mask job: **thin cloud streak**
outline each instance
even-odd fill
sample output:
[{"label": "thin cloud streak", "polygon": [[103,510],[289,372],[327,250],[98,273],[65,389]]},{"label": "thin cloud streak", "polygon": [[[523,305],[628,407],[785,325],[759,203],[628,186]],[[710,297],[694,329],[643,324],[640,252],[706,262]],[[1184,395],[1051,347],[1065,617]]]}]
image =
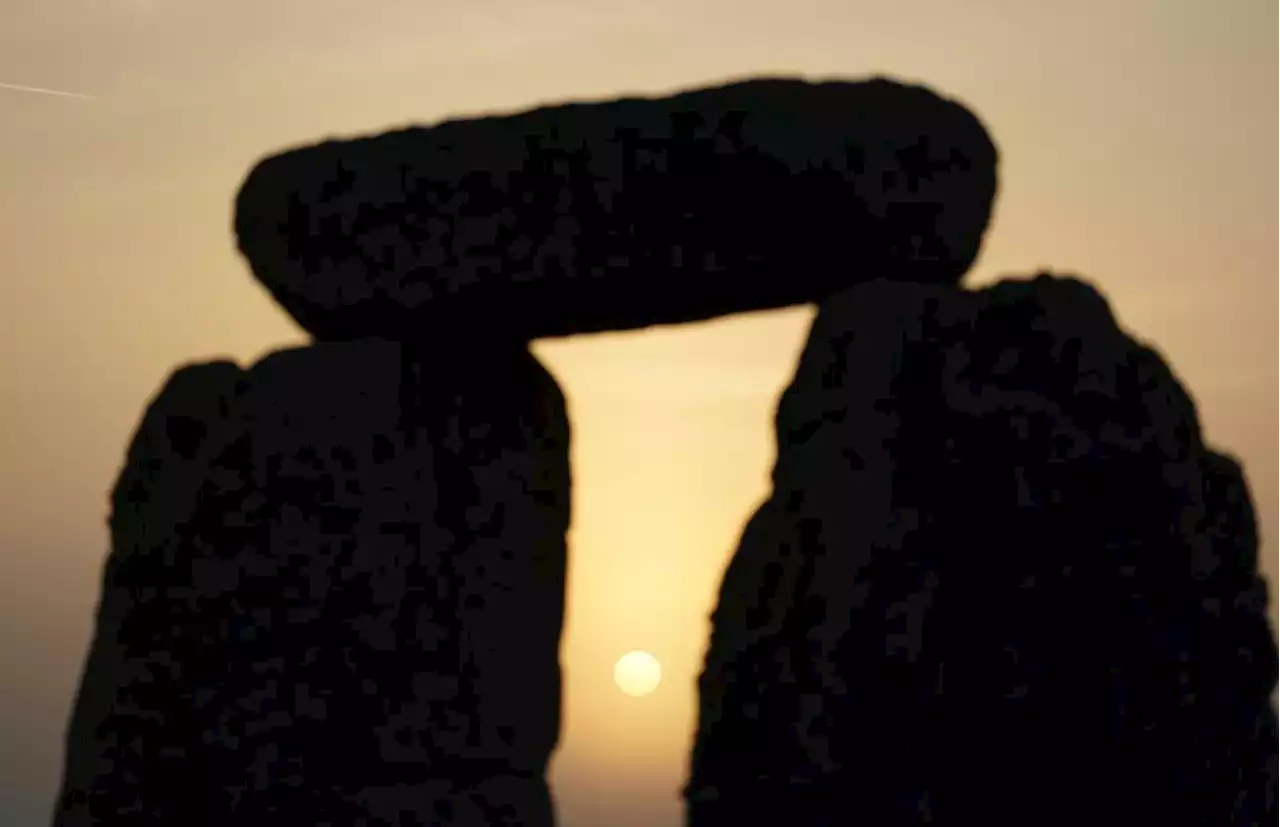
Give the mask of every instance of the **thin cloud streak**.
[{"label": "thin cloud streak", "polygon": [[98,99],[96,96],[85,94],[29,86],[4,83],[0,83],[0,89],[5,89],[51,95],[94,100]]}]

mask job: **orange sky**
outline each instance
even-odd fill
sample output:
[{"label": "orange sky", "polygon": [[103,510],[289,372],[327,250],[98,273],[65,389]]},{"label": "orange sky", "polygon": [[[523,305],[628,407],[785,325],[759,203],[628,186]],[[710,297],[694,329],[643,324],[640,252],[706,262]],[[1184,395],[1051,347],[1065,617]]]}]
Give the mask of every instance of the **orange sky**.
[{"label": "orange sky", "polygon": [[[1277,277],[1277,6],[1268,1],[1099,0],[1071,3],[812,0],[657,0],[653,2],[328,0],[61,0],[45,3],[0,0],[0,82],[95,95],[84,100],[0,88],[0,248],[5,256],[0,305],[0,498],[0,637],[9,665],[0,671],[0,814],[7,825],[43,824],[61,758],[62,732],[86,645],[105,542],[106,496],[142,408],[176,363],[225,355],[244,361],[302,338],[239,261],[229,228],[231,197],[256,158],[286,144],[552,100],[656,92],[752,73],[860,76],[877,71],[925,82],[970,103],[1003,151],[997,215],[972,283],[1046,266],[1076,271],[1101,285],[1128,327],[1160,348],[1196,397],[1210,439],[1243,457],[1259,507],[1269,574],[1276,571]],[[813,311],[801,308],[671,329],[540,342],[535,347],[565,387],[574,419],[575,507],[564,661],[566,721],[553,775],[564,827],[677,825],[697,673],[718,576],[746,518],[768,488],[774,403],[791,370]],[[647,699],[625,697],[610,683],[613,661],[633,648],[649,649],[663,661],[664,683]]]}]

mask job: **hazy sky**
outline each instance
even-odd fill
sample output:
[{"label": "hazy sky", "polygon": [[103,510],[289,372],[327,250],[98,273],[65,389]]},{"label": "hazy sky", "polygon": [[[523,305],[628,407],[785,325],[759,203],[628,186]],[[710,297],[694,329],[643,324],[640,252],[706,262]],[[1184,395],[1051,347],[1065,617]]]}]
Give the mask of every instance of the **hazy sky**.
[{"label": "hazy sky", "polygon": [[[1276,573],[1277,458],[1277,4],[1271,0],[960,1],[556,0],[73,0],[0,0],[0,82],[97,96],[85,99],[0,88],[0,522],[0,823],[43,826],[61,761],[63,730],[86,648],[106,542],[107,495],[143,407],[176,364],[228,355],[243,363],[304,337],[248,274],[229,231],[232,194],[257,157],[288,144],[566,98],[656,92],[755,73],[858,76],[879,72],[922,81],[966,101],[984,120],[1003,152],[997,214],[971,284],[1051,265],[1098,282],[1129,329],[1158,346],[1194,394],[1210,440],[1242,457],[1259,506],[1268,573]],[[765,493],[773,453],[771,419],[813,312],[803,308],[684,327],[538,343],[535,347],[567,390],[575,429],[564,727],[553,773],[564,827],[676,826],[709,611],[720,573],[746,518]],[[659,656],[666,676],[655,695],[636,700],[612,687],[611,664],[634,647]]]}]

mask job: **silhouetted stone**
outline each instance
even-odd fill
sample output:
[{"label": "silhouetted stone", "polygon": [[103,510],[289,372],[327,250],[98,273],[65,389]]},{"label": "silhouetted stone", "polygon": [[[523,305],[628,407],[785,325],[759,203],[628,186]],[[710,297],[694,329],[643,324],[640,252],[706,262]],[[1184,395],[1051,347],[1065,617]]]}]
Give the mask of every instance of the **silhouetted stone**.
[{"label": "silhouetted stone", "polygon": [[246,371],[224,362],[187,366],[174,374],[146,412],[113,495],[112,537],[95,634],[68,734],[66,767],[54,825],[143,825],[550,825],[553,817],[544,772],[558,735],[560,680],[558,650],[562,619],[569,487],[565,403],[554,381],[519,342],[470,353],[466,363],[385,341],[365,340],[274,353]]},{"label": "silhouetted stone", "polygon": [[1157,354],[1119,331],[1103,298],[1080,280],[1042,277],[973,292],[879,281],[843,293],[822,305],[793,382],[780,402],[774,492],[750,522],[725,575],[700,688],[702,709],[687,792],[690,827],[730,825],[1259,825],[1276,819],[1276,647],[1267,623],[1252,507],[1239,466],[1204,446],[1192,402]]},{"label": "silhouetted stone", "polygon": [[495,330],[525,338],[640,327],[813,301],[860,281],[885,276],[929,282],[957,283],[977,254],[996,190],[996,150],[978,119],[961,105],[920,87],[879,79],[814,83],[768,77],[659,97],[571,103],[293,149],[258,162],[238,193],[235,223],[239,246],[258,278],[302,326],[323,340],[375,335],[404,339],[435,328],[478,337]]}]

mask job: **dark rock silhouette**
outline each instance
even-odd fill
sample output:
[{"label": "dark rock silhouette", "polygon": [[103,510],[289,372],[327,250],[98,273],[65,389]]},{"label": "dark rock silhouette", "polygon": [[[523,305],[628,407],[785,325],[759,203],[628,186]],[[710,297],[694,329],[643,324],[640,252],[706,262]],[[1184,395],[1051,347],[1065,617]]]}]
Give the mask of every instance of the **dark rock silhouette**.
[{"label": "dark rock silhouette", "polygon": [[560,700],[558,649],[563,612],[565,537],[569,516],[568,425],[557,385],[519,341],[471,349],[466,360],[373,339],[273,353],[246,371],[226,362],[190,365],[175,372],[146,412],[113,495],[112,551],[107,559],[95,634],[68,733],[66,769],[54,819],[56,827],[87,825],[552,825],[552,806],[543,774],[557,738]]},{"label": "dark rock silhouette", "polygon": [[967,293],[956,286],[976,256],[996,192],[996,148],[970,111],[923,88],[877,79],[858,83],[757,79],[655,99],[568,104],[295,149],[259,162],[239,190],[235,226],[241,249],[262,284],[320,343],[274,354],[246,370],[224,361],[178,369],[146,412],[116,487],[98,621],[71,721],[54,827],[273,824],[344,827],[553,825],[545,771],[558,734],[569,470],[565,399],[525,346],[530,338],[682,322],[809,301],[824,301],[794,381],[780,404],[774,494],[751,519],[725,577],[700,688],[702,706],[688,789],[690,827],[751,824],[1252,825],[1276,819],[1276,644],[1266,623],[1253,510],[1240,467],[1203,445],[1192,403],[1158,355],[1123,334],[1099,293],[1080,281],[1044,277]]},{"label": "dark rock silhouette", "polygon": [[976,256],[996,191],[996,149],[979,121],[969,110],[926,89],[882,79],[815,83],[766,77],[658,98],[579,102],[303,147],[264,159],[250,172],[237,197],[235,226],[241,250],[259,279],[302,326],[322,340],[374,335],[395,337],[496,330],[526,338],[641,327],[812,301],[875,276],[955,284]]},{"label": "dark rock silhouette", "polygon": [[1260,825],[1276,819],[1276,645],[1266,621],[1266,586],[1258,574],[1254,513],[1239,465],[1203,444],[1193,403],[1158,355],[1119,330],[1104,299],[1083,281],[1043,276],[972,291],[880,281],[846,291],[822,305],[796,373],[778,408],[774,492],[752,518],[724,578],[700,689],[701,711],[687,791],[689,827],[760,825]]}]

